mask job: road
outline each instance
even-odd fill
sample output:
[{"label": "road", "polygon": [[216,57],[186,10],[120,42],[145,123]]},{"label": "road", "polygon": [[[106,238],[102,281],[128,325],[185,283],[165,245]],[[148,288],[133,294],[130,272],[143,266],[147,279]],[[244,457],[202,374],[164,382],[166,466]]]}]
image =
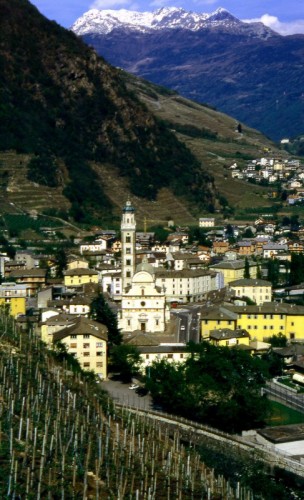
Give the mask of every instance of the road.
[{"label": "road", "polygon": [[139,409],[146,410],[153,409],[153,403],[150,394],[143,396],[138,395],[135,390],[130,390],[129,387],[131,384],[122,383],[121,381],[110,379],[101,383],[101,387],[106,390],[113,399],[115,401],[123,405],[133,407]]},{"label": "road", "polygon": [[178,343],[187,343],[191,341],[198,343],[200,342],[200,313],[201,305],[193,305],[189,306],[186,306],[180,309],[171,310],[172,314],[178,317]]}]

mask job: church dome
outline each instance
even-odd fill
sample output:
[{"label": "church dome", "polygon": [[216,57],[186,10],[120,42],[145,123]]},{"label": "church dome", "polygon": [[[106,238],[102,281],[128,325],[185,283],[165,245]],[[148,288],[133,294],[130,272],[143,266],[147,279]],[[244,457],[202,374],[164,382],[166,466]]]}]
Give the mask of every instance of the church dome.
[{"label": "church dome", "polygon": [[141,272],[143,271],[148,273],[152,275],[154,275],[155,271],[153,266],[150,264],[148,262],[146,257],[144,257],[141,263],[136,266],[136,274],[137,272]]}]

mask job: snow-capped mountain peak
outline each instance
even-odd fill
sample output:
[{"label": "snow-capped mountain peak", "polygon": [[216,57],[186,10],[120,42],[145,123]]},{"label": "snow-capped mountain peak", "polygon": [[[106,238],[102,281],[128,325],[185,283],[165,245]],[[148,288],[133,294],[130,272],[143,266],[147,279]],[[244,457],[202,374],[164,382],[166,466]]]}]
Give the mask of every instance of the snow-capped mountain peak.
[{"label": "snow-capped mountain peak", "polygon": [[[185,29],[193,31],[206,28],[214,28],[221,27],[227,29],[245,29],[248,33],[248,26],[254,26],[244,23],[236,18],[224,8],[219,8],[215,11],[211,13],[197,13],[174,7],[163,7],[153,12],[146,12],[130,11],[125,9],[115,10],[103,10],[91,9],[78,18],[70,29],[80,36],[91,34],[107,34],[116,29],[122,28],[134,31],[146,32],[158,30],[171,29]],[[265,27],[264,36],[271,33],[270,29]],[[259,30],[258,36],[261,36],[261,26]],[[254,27],[251,30],[254,35],[255,30]]]}]

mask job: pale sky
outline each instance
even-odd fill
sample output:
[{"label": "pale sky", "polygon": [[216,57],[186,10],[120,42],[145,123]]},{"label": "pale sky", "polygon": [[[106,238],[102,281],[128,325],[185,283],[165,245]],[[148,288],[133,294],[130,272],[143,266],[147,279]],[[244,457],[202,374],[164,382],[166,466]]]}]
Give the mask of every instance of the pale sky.
[{"label": "pale sky", "polygon": [[220,7],[227,9],[231,14],[241,20],[261,21],[275,31],[284,35],[299,33],[304,34],[304,0],[247,0],[243,1],[237,0],[146,0],[32,0],[31,3],[36,6],[41,13],[51,20],[55,20],[59,24],[67,28],[71,26],[77,18],[87,11],[93,8],[100,9],[112,9],[114,10],[124,8],[129,10],[148,11],[153,11],[165,6],[180,7],[186,10],[201,13],[210,13]]}]

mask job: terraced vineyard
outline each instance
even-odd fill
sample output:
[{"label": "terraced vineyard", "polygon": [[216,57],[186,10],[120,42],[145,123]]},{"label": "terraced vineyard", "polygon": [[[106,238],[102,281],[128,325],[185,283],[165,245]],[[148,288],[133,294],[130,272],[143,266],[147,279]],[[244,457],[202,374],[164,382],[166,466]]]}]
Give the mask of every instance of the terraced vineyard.
[{"label": "terraced vineyard", "polygon": [[42,211],[46,209],[53,208],[61,210],[69,210],[70,204],[66,197],[62,193],[62,188],[52,188],[35,184],[27,179],[27,164],[30,159],[30,155],[18,155],[14,152],[0,152],[0,211],[3,213],[20,213],[29,212],[32,210]]}]

